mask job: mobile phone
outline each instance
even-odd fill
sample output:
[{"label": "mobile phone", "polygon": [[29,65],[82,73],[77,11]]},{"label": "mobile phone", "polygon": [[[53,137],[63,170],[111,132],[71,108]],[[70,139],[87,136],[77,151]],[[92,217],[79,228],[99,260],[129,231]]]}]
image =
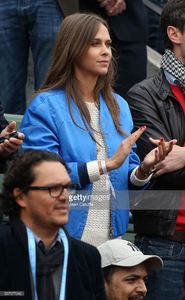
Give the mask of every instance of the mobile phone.
[{"label": "mobile phone", "polygon": [[11,137],[18,138],[18,132],[16,131],[13,132],[8,134],[4,136],[0,137],[0,143],[2,143],[7,139],[8,141]]}]

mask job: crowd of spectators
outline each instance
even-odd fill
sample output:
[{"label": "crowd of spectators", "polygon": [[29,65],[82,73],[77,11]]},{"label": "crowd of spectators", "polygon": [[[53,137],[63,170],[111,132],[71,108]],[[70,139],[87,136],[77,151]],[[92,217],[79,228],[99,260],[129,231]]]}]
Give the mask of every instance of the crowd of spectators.
[{"label": "crowd of spectators", "polygon": [[[79,0],[78,12],[64,17],[62,2],[47,0],[15,2],[10,0],[0,5],[1,43],[0,69],[2,74],[0,81],[0,172],[5,173],[0,208],[6,218],[0,228],[0,263],[1,267],[0,286],[1,293],[20,293],[27,300],[89,299],[128,300],[135,299],[162,300],[182,300],[185,296],[185,209],[184,187],[185,161],[184,157],[185,129],[184,119],[185,107],[185,0],[150,0],[162,8],[160,20],[151,11],[147,12],[141,0]],[[148,28],[149,45],[162,54],[161,69],[150,78],[146,78],[147,57],[146,52]],[[25,93],[29,47],[32,52],[36,95],[27,108]],[[123,239],[129,223],[129,208],[132,212],[135,237],[135,245]],[[8,123],[3,112],[24,115],[18,130],[15,121]],[[22,263],[25,268],[18,268]]]}]

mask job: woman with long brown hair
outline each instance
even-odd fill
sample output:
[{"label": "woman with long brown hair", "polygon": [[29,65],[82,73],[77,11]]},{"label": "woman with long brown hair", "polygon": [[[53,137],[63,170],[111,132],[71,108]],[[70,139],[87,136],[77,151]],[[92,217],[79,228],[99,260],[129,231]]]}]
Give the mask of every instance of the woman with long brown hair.
[{"label": "woman with long brown hair", "polygon": [[[26,112],[21,125],[21,130],[26,136],[24,141],[23,148],[43,149],[56,152],[67,162],[72,182],[78,185],[78,192],[69,198],[71,206],[68,225],[68,229],[71,235],[93,244],[98,245],[107,239],[123,235],[127,228],[129,216],[128,199],[128,186],[136,188],[143,187],[148,183],[152,175],[150,175],[156,163],[164,158],[172,148],[174,141],[166,143],[161,139],[158,147],[147,155],[141,164],[135,152],[135,143],[147,127],[143,126],[131,135],[133,126],[131,115],[126,101],[112,91],[112,84],[114,77],[114,64],[112,56],[111,41],[107,24],[103,19],[95,15],[83,14],[76,14],[66,17],[61,26],[57,40],[52,63],[44,85],[30,105]],[[53,183],[57,189],[57,182]],[[61,212],[55,210],[53,214]]]}]

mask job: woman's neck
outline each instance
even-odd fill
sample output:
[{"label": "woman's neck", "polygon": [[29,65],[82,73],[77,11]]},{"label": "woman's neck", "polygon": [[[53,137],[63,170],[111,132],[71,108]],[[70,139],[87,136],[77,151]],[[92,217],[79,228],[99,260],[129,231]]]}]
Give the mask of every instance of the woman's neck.
[{"label": "woman's neck", "polygon": [[77,82],[78,86],[82,96],[82,100],[85,102],[95,102],[94,90],[96,85],[97,79],[96,77],[87,77],[83,75],[85,74],[76,74]]},{"label": "woman's neck", "polygon": [[94,84],[92,87],[92,84],[88,84],[87,80],[86,82],[79,82],[79,88],[81,92],[82,100],[85,102],[95,102],[94,91]]}]

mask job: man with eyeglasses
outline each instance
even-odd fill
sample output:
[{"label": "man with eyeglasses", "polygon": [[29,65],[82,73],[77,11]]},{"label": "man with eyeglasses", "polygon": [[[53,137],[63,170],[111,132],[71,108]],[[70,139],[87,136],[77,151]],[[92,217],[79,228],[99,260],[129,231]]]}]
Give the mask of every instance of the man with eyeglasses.
[{"label": "man with eyeglasses", "polygon": [[10,165],[4,177],[2,200],[2,208],[4,213],[10,217],[8,223],[0,225],[0,296],[20,296],[20,299],[32,300],[89,300],[93,299],[100,300],[104,300],[105,296],[103,280],[101,268],[100,256],[96,248],[81,241],[75,240],[69,236],[64,227],[68,220],[69,195],[72,185],[66,167],[65,163],[57,154],[45,151],[39,151],[29,150],[19,155]]}]

